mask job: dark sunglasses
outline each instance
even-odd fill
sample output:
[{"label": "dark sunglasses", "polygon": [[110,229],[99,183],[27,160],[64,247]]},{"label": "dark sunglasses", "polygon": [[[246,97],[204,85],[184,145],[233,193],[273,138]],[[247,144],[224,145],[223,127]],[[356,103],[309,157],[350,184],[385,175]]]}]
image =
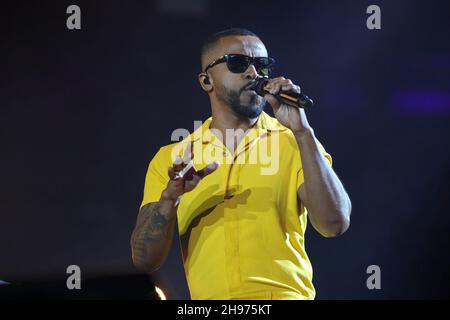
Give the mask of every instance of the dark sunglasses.
[{"label": "dark sunglasses", "polygon": [[206,67],[204,72],[206,73],[208,69],[218,64],[226,62],[228,68],[230,72],[235,73],[242,73],[246,71],[250,65],[250,63],[254,65],[256,70],[260,75],[270,77],[272,67],[275,63],[275,59],[268,57],[250,57],[245,55],[237,54],[227,54],[215,60]]}]

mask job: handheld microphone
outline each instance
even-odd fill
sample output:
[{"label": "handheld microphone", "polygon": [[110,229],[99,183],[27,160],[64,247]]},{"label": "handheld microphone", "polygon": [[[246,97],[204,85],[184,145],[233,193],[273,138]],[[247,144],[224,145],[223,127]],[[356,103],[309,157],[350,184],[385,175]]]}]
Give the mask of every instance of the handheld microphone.
[{"label": "handheld microphone", "polygon": [[[282,103],[295,107],[302,108],[308,108],[312,107],[314,103],[312,99],[307,96],[303,94],[294,92],[292,91],[284,92],[280,90],[275,96],[281,99]],[[264,89],[269,80],[267,77],[260,77],[254,80],[253,80],[251,84],[247,87],[247,90],[253,90],[259,95],[264,97],[264,95],[271,92]]]}]

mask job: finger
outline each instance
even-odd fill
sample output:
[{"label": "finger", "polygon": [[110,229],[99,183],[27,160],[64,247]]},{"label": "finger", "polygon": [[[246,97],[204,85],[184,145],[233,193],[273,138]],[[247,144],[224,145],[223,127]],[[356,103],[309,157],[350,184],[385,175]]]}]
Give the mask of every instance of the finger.
[{"label": "finger", "polygon": [[280,92],[281,85],[278,81],[277,83],[274,83],[269,91],[270,93],[270,94],[274,95],[278,94],[279,90]]},{"label": "finger", "polygon": [[185,165],[183,162],[182,158],[179,156],[177,156],[173,164],[173,168],[175,172],[176,173],[182,170]]},{"label": "finger", "polygon": [[280,82],[285,80],[287,79],[282,76],[279,77],[273,78],[270,80],[274,83]]},{"label": "finger", "polygon": [[171,180],[173,179],[175,174],[174,173],[173,167],[169,167],[168,170],[168,175],[170,180]]},{"label": "finger", "polygon": [[215,161],[200,170],[195,174],[198,176],[201,178],[202,178],[208,175],[213,172],[219,167],[219,163]]},{"label": "finger", "polygon": [[279,77],[274,83],[271,89],[271,94],[275,95],[279,93],[279,92],[283,90],[288,91],[294,88],[292,87],[294,86],[291,80],[283,77]]},{"label": "finger", "polygon": [[283,77],[279,77],[277,78],[271,79],[269,83],[264,88],[272,94],[276,94],[280,91],[276,91],[276,90],[279,86],[280,90],[288,91],[292,90],[300,93],[300,91],[297,91],[297,87],[298,89],[301,88],[295,85],[294,85],[292,81]]},{"label": "finger", "polygon": [[294,85],[290,79],[282,78],[280,79],[279,80],[275,82],[280,85],[281,89],[284,86],[290,86],[288,85],[294,86]]},{"label": "finger", "polygon": [[185,150],[185,152],[183,158],[183,163],[186,164],[192,159],[193,155],[193,145],[191,141],[189,141]]},{"label": "finger", "polygon": [[168,171],[168,175],[170,179],[170,180],[174,181],[179,180],[182,178],[179,176],[179,172],[175,171],[173,167],[169,167]]},{"label": "finger", "polygon": [[272,95],[276,95],[277,94],[281,91],[289,92],[290,91],[301,93],[301,90],[299,86],[293,84],[290,80],[286,80],[286,81],[279,82],[274,84],[269,91]]},{"label": "finger", "polygon": [[185,181],[189,181],[192,180],[196,172],[194,165],[193,167],[193,162],[190,162],[186,167],[185,169],[189,168],[187,171],[183,170],[184,171],[180,173]]},{"label": "finger", "polygon": [[284,84],[286,85],[281,85],[280,87],[281,91],[294,91],[295,89],[293,85],[291,84]]},{"label": "finger", "polygon": [[192,175],[195,171],[195,169],[193,165],[193,161],[191,159],[179,173],[178,172],[179,177],[183,178],[186,180],[190,180]]},{"label": "finger", "polygon": [[264,89],[268,91],[269,91],[273,88],[275,84],[284,79],[283,77],[276,77],[278,78],[269,79],[269,80],[265,86]]},{"label": "finger", "polygon": [[284,91],[292,91],[297,93],[301,93],[301,89],[300,86],[292,84],[293,83],[289,83],[281,86],[281,90]]}]

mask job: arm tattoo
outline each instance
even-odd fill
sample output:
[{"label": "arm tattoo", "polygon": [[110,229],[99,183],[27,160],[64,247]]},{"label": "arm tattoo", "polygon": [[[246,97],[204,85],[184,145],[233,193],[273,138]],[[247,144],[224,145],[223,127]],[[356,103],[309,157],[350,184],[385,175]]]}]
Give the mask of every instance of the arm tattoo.
[{"label": "arm tattoo", "polygon": [[138,234],[136,240],[140,240],[154,242],[158,242],[163,239],[167,232],[168,231],[163,229],[171,222],[165,218],[159,211],[159,203],[152,203],[143,207],[142,218],[142,225]]}]

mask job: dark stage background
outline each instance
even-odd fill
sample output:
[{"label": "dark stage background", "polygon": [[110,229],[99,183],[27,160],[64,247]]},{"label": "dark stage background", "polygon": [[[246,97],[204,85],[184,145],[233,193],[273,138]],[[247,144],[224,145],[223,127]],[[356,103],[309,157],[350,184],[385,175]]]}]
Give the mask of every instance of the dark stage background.
[{"label": "dark stage background", "polygon": [[[449,27],[450,9],[446,1],[195,1],[170,0],[166,1],[14,1],[1,3],[0,138],[0,279],[9,282],[66,276],[66,266],[73,264],[81,266],[83,277],[136,273],[131,261],[129,241],[140,204],[147,165],[160,146],[170,143],[171,132],[178,127],[193,131],[193,120],[203,120],[210,116],[209,101],[197,82],[200,46],[206,36],[229,27],[245,27],[257,33],[278,62],[276,72],[302,84],[303,91],[315,99],[316,107],[308,112],[309,120],[321,142],[334,158],[334,168],[343,181],[353,202],[352,225],[347,234],[335,239],[321,238],[310,226],[307,232],[307,249],[314,268],[314,279],[318,299],[351,299],[448,298],[450,278],[449,247],[450,195],[450,54]],[[153,279],[171,299],[189,299],[177,240],[169,258]],[[66,8],[72,4],[80,5],[82,30],[66,29]],[[372,4],[380,5],[382,30],[368,30],[366,8]],[[368,290],[366,268],[373,263],[381,268],[381,290]]]}]

